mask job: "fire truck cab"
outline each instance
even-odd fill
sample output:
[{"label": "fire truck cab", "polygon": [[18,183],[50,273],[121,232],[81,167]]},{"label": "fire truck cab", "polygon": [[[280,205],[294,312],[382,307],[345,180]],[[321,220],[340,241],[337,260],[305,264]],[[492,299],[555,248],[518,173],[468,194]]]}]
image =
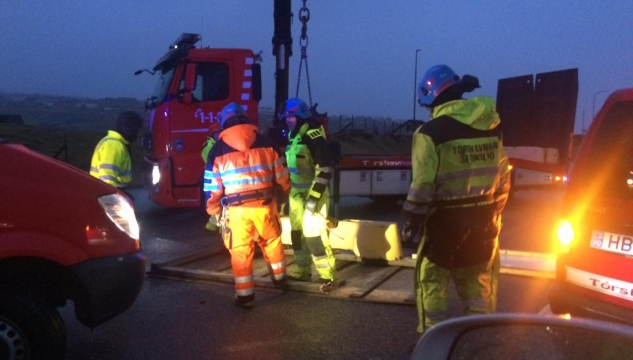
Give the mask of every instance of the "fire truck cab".
[{"label": "fire truck cab", "polygon": [[218,114],[228,103],[235,102],[243,106],[249,118],[258,121],[258,104],[261,97],[261,70],[258,58],[251,50],[241,49],[196,48],[195,44],[201,40],[201,35],[185,33],[169,46],[168,52],[160,58],[152,70],[138,70],[136,75],[146,71],[152,74],[158,73],[158,79],[152,94],[147,100],[145,118],[146,126],[142,141],[145,153],[143,167],[150,198],[155,204],[172,207],[189,207],[201,205],[204,198],[201,185],[204,163],[200,154],[212,122],[219,121]]}]

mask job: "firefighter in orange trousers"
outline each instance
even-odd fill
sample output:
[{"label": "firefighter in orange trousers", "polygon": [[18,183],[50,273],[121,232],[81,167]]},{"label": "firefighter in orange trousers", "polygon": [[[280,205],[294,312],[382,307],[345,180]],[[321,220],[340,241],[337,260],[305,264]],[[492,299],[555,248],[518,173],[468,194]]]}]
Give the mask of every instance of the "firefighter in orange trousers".
[{"label": "firefighter in orange trousers", "polygon": [[283,155],[278,153],[276,144],[269,138],[258,133],[258,129],[246,115],[243,107],[235,103],[231,103],[224,108],[220,114],[222,131],[217,142],[210,151],[204,174],[204,190],[209,198],[207,202],[207,214],[212,215],[221,215],[220,222],[224,244],[230,253],[236,292],[233,304],[246,308],[253,308],[255,297],[253,267],[254,245],[258,244],[268,265],[273,282],[276,286],[284,288],[286,279],[285,255],[281,238],[282,228],[277,206],[277,199],[288,198],[291,186],[289,172]]}]

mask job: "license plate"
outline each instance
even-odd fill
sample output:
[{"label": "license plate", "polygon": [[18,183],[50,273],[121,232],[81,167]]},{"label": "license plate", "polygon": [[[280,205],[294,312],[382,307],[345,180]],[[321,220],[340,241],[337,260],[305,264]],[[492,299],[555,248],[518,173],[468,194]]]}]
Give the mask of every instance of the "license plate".
[{"label": "license plate", "polygon": [[599,231],[593,231],[590,246],[594,248],[617,253],[627,255],[633,255],[633,236]]}]

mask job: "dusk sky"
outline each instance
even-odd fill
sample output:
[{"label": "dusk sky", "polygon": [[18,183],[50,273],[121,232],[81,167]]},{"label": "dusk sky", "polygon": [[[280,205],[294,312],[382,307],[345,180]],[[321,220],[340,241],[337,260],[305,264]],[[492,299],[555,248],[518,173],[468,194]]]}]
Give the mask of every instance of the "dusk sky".
[{"label": "dusk sky", "polygon": [[[438,63],[449,64],[459,75],[470,74],[478,77],[483,87],[465,97],[481,95],[496,97],[496,83],[501,78],[573,68],[579,68],[579,91],[575,132],[581,132],[583,116],[588,127],[594,107],[596,112],[612,90],[633,86],[633,0],[586,1],[554,0],[509,1],[505,0],[456,1],[370,0],[365,1],[307,0],[312,16],[308,24],[308,59],[313,102],[318,102],[320,111],[335,115],[378,116],[409,120],[413,115],[415,60],[415,50],[420,49],[418,56],[418,81],[427,68]],[[274,100],[274,59],[272,55],[273,17],[273,0],[109,0],[1,0],[0,5],[0,91],[91,97],[130,97],[144,99],[150,95],[155,79],[147,74],[132,76],[135,70],[152,67],[182,32],[201,33],[203,46],[263,50],[264,97],[260,106],[272,107]],[[300,22],[297,17],[302,1],[293,0],[293,56],[290,60],[290,94],[295,95],[300,54],[299,49]],[[305,72],[299,96],[308,99]],[[417,107],[416,119],[429,119],[426,111]]]}]

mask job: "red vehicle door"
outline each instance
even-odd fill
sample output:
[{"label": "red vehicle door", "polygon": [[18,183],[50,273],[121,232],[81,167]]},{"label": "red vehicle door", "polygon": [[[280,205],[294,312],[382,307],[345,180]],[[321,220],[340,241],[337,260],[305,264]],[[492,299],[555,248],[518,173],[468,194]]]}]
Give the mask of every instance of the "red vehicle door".
[{"label": "red vehicle door", "polygon": [[[253,53],[249,50],[225,49],[201,49],[190,52],[186,63],[181,66],[172,87],[178,101],[172,101],[170,106],[169,123],[171,156],[173,164],[173,194],[180,201],[199,199],[201,181],[204,167],[204,163],[200,154],[208,133],[210,123],[219,121],[218,115],[223,108],[231,102],[236,102],[245,107],[250,118],[257,121],[257,101],[253,95]],[[184,92],[188,71],[195,71],[195,84],[190,96]]]}]

